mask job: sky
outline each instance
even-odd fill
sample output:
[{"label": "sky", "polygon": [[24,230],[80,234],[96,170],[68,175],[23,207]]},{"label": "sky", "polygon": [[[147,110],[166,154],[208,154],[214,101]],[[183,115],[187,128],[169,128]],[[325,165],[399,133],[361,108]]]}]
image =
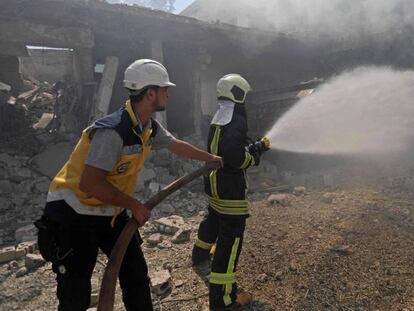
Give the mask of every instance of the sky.
[{"label": "sky", "polygon": [[190,4],[194,1],[192,0],[176,0],[175,4],[174,5],[176,9],[175,13],[179,13],[184,9]]}]

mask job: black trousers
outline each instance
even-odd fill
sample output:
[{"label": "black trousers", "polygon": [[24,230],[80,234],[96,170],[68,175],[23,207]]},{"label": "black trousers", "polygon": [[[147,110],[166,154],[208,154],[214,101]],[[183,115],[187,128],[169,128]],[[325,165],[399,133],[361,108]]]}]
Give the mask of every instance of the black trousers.
[{"label": "black trousers", "polygon": [[[229,281],[225,284],[216,284],[221,282],[217,281],[222,276],[224,280],[228,276],[236,272],[239,258],[242,247],[243,238],[247,216],[232,216],[220,214],[210,207],[208,213],[201,222],[198,231],[198,239],[207,244],[211,244],[216,243],[216,249],[212,262],[209,289],[209,302],[211,310],[230,306],[235,303],[237,294],[237,283],[234,281]],[[209,250],[201,248],[194,244],[193,255],[193,260],[202,261],[203,256],[207,259],[209,255]],[[216,276],[216,282],[214,276]]]},{"label": "black trousers", "polygon": [[[46,204],[44,216],[51,221],[57,223],[56,240],[56,255],[52,262],[52,267],[57,276],[57,295],[59,302],[58,311],[83,311],[89,308],[91,292],[91,278],[99,250],[100,248],[108,257],[118,237],[129,219],[125,211],[118,215],[112,228],[111,225],[112,217],[81,215],[77,213],[63,201],[54,201]],[[142,240],[137,232],[128,247],[119,274],[120,285],[122,292],[124,305],[128,311],[152,311],[153,309],[150,291],[147,265],[141,247]]]}]

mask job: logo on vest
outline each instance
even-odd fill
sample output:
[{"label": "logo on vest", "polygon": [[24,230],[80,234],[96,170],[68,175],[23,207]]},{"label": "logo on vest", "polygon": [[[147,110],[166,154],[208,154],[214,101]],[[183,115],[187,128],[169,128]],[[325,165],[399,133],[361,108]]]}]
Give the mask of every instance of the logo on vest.
[{"label": "logo on vest", "polygon": [[123,163],[118,166],[116,170],[117,172],[117,173],[121,174],[125,172],[126,172],[129,167],[131,163],[132,162],[125,162],[127,163]]}]

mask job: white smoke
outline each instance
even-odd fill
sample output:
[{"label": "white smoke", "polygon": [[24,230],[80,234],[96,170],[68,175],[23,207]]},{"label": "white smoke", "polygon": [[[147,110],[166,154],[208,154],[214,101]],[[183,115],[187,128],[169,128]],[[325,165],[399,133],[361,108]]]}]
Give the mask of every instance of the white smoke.
[{"label": "white smoke", "polygon": [[280,149],[298,152],[333,154],[394,154],[413,147],[414,139],[414,71],[397,71],[390,68],[361,67],[354,70],[346,72],[332,79],[321,87],[316,93],[300,101],[279,120],[268,134],[274,147]]},{"label": "white smoke", "polygon": [[326,36],[338,39],[346,39],[374,34],[380,34],[398,31],[407,26],[414,27],[414,0],[408,0],[253,0],[228,0],[224,2],[216,0],[200,1],[201,7],[194,16],[205,20],[214,21],[218,20],[253,27],[273,29],[279,32],[301,34],[322,39]]}]

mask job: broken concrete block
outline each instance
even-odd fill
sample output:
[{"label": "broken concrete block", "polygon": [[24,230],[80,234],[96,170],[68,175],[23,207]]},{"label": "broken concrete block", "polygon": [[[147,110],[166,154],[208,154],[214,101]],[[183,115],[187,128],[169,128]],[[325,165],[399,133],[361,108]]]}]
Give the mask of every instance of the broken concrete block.
[{"label": "broken concrete block", "polygon": [[306,193],[306,188],[302,186],[298,187],[294,187],[293,194],[298,196],[303,195]]},{"label": "broken concrete block", "polygon": [[32,253],[38,249],[37,240],[32,240],[30,241],[23,242],[19,244],[18,243],[17,249],[20,248],[22,248],[26,250],[26,254],[31,253]]},{"label": "broken concrete block", "polygon": [[27,248],[23,247],[18,245],[15,249],[15,258],[18,259],[24,257],[27,253]]},{"label": "broken concrete block", "polygon": [[17,277],[21,277],[27,274],[28,273],[28,269],[26,267],[22,267],[16,272],[15,276]]},{"label": "broken concrete block", "polygon": [[25,265],[28,270],[33,269],[42,266],[45,262],[41,255],[33,254],[27,254],[25,257]]},{"label": "broken concrete block", "polygon": [[285,194],[273,194],[268,197],[267,202],[272,205],[279,204],[283,206],[289,206],[290,204],[289,196]]},{"label": "broken concrete block", "polygon": [[33,129],[43,129],[47,128],[52,121],[54,117],[54,114],[52,113],[43,113],[41,117],[38,122],[33,125]]},{"label": "broken concrete block", "polygon": [[37,236],[37,228],[32,224],[30,225],[24,226],[20,228],[15,231],[15,240],[19,242],[29,241],[36,240]]},{"label": "broken concrete block", "polygon": [[324,203],[328,204],[332,203],[334,198],[334,194],[332,193],[326,193],[321,197],[321,201]]},{"label": "broken concrete block", "polygon": [[151,182],[149,185],[149,188],[152,194],[153,194],[157,193],[160,189],[161,188],[160,184],[159,184],[155,182]]},{"label": "broken concrete block", "polygon": [[5,83],[1,82],[0,83],[0,91],[7,93],[11,91],[11,86]]},{"label": "broken concrete block", "polygon": [[151,246],[155,246],[162,242],[163,240],[163,238],[161,234],[157,233],[150,235],[147,240],[148,244]]},{"label": "broken concrete block", "polygon": [[12,247],[7,247],[0,249],[0,263],[4,263],[16,259],[16,255],[15,257],[16,252],[15,247],[11,246]]},{"label": "broken concrete block", "polygon": [[164,295],[167,291],[171,289],[172,286],[171,281],[171,276],[169,271],[167,270],[161,270],[163,271],[158,271],[150,273],[151,283],[151,289],[155,294],[160,296]]},{"label": "broken concrete block", "polygon": [[37,155],[33,158],[33,162],[41,173],[51,178],[53,178],[68,159],[73,149],[73,145],[71,143],[63,142],[51,146],[41,153]]},{"label": "broken concrete block", "polygon": [[[169,233],[169,234],[173,235],[180,229],[185,225],[185,223],[184,219],[180,216],[175,215],[171,215],[171,216],[161,218],[154,221],[154,224],[158,227],[161,232],[165,232],[166,228],[170,228]],[[161,231],[161,228],[165,230]]]},{"label": "broken concrete block", "polygon": [[144,167],[140,172],[138,177],[137,184],[137,188],[142,187],[148,182],[156,177],[155,171],[153,169],[149,169]]},{"label": "broken concrete block", "polygon": [[172,243],[179,244],[177,243],[182,243],[190,241],[191,229],[189,228],[180,228],[175,234],[172,239]]},{"label": "broken concrete block", "polygon": [[168,240],[163,240],[162,242],[158,244],[158,248],[163,249],[168,249],[172,248],[172,243]]}]

